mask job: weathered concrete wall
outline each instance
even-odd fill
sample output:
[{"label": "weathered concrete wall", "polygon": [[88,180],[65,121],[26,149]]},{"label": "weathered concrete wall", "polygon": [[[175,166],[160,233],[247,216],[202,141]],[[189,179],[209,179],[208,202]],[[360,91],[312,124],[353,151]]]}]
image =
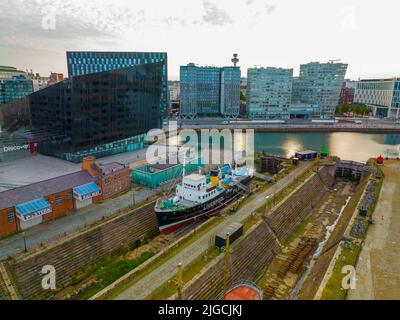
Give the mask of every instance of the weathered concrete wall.
[{"label": "weathered concrete wall", "polygon": [[305,218],[306,219],[311,212],[328,192],[328,186],[332,186],[331,174],[334,171],[329,167],[323,167],[319,172],[315,174],[299,189],[288,199],[272,212],[271,215],[267,216],[267,221],[281,242],[284,242]]},{"label": "weathered concrete wall", "polygon": [[[260,272],[269,265],[272,260],[280,251],[280,246],[279,241],[283,242],[309,214],[313,208],[328,192],[328,188],[334,184],[334,167],[323,167],[318,174],[314,174],[311,178],[288,199],[283,202],[271,215],[267,217],[248,232],[245,236],[232,246],[229,287],[242,280],[249,281],[255,281]],[[204,271],[187,284],[182,293],[182,299],[188,299],[198,300],[205,299],[219,299],[223,298],[224,273],[224,256],[220,255],[217,259],[210,264]]]},{"label": "weathered concrete wall", "polygon": [[[279,245],[270,229],[264,221],[262,221],[242,239],[232,245],[231,264],[229,282],[230,286],[241,280],[255,280],[257,273],[261,271],[263,267],[269,264],[274,256],[280,251]],[[224,281],[224,256],[220,255],[215,262],[212,263],[205,271],[190,282],[182,292],[183,299],[199,300],[202,299],[217,299],[222,298]]]},{"label": "weathered concrete wall", "polygon": [[119,249],[133,244],[137,240],[154,236],[159,232],[155,213],[154,212],[154,202],[140,208],[132,212],[124,214],[102,223],[69,239],[34,253],[17,257],[7,263],[12,273],[19,292],[24,299],[40,299],[47,298],[52,296],[52,292],[48,290],[43,290],[41,285],[42,277],[41,271],[43,266],[48,265],[54,266],[56,270],[56,283],[58,288],[69,285],[73,279],[73,277],[80,269],[93,263],[105,256]]}]

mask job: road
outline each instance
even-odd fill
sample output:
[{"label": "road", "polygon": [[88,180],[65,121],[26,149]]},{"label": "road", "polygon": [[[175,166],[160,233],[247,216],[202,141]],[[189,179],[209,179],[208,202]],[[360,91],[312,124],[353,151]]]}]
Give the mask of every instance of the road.
[{"label": "road", "polygon": [[210,118],[200,118],[196,119],[190,119],[179,120],[179,126],[183,129],[221,129],[234,127],[240,129],[254,129],[260,131],[300,131],[332,131],[377,132],[400,132],[400,122],[396,122],[391,119],[378,119],[372,118],[356,119],[361,123],[355,123],[355,119],[344,119],[340,118],[338,123],[332,124],[311,122],[310,120],[289,120],[285,123],[278,124],[270,123],[267,124],[245,119],[236,120],[232,119]]},{"label": "road", "polygon": [[[137,204],[143,202],[147,198],[156,194],[161,191],[170,188],[167,184],[157,189],[150,189],[144,187],[138,191],[130,191],[116,198],[107,200],[101,203],[94,204],[88,207],[83,208],[76,212],[74,212],[67,216],[45,223],[35,226],[25,231],[27,246],[28,250],[38,247],[41,243],[45,243],[65,236],[65,235],[101,220],[105,217],[109,216],[121,209],[125,208],[133,204],[133,200]],[[0,260],[6,259],[8,256],[12,256],[24,250],[24,241],[22,232],[0,240]],[[133,199],[133,192],[136,193]]]},{"label": "road", "polygon": [[400,300],[400,275],[399,271],[400,265],[400,196],[400,161],[386,161],[382,169],[385,176],[379,199],[373,215],[374,224],[369,227],[366,239],[359,257],[356,268],[356,288],[348,292],[348,299],[353,300]]},{"label": "road", "polygon": [[161,285],[167,281],[176,274],[176,268],[179,262],[186,266],[199,256],[209,247],[210,241],[214,235],[232,223],[241,221],[247,217],[264,203],[266,202],[266,198],[272,195],[286,186],[296,177],[301,174],[306,167],[310,165],[309,163],[301,162],[298,167],[288,175],[277,182],[264,192],[257,194],[256,197],[242,207],[233,215],[228,217],[222,222],[210,230],[196,241],[192,243],[181,251],[171,259],[141,279],[132,286],[117,296],[115,300],[140,300],[145,298]]}]

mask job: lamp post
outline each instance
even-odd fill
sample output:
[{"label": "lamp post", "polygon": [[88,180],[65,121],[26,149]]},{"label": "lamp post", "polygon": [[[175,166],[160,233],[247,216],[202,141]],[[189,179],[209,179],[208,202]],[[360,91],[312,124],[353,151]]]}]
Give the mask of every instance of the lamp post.
[{"label": "lamp post", "polygon": [[24,251],[27,252],[26,236],[25,230],[23,233],[22,231],[24,246]]}]

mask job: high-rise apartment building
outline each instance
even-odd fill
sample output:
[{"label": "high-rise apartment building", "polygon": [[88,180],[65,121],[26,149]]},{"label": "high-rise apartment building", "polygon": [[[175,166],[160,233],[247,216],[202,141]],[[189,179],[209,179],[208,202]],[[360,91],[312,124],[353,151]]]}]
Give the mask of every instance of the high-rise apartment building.
[{"label": "high-rise apartment building", "polygon": [[356,103],[361,103],[372,107],[374,116],[386,118],[400,118],[400,78],[394,78],[392,79],[379,79],[361,80],[356,83],[356,87],[354,101]]},{"label": "high-rise apartment building", "polygon": [[162,75],[160,109],[160,114],[162,125],[167,125],[168,121],[168,110],[169,106],[168,95],[168,85],[167,81],[168,77],[167,68],[167,53],[163,52],[100,52],[72,51],[67,53],[68,77],[72,77],[91,74],[101,72],[122,69],[128,67],[161,62],[162,68]]},{"label": "high-rise apartment building", "polygon": [[274,68],[269,67],[267,68],[249,68],[247,75],[247,110],[249,118],[254,119],[289,119],[289,109],[292,97],[292,91],[293,69]]},{"label": "high-rise apartment building", "polygon": [[300,65],[300,71],[299,78],[294,81],[295,85],[294,86],[292,101],[294,103],[316,105],[320,109],[322,118],[333,118],[338,105],[340,93],[347,69],[347,64],[330,62],[326,63],[313,62],[311,63]]},{"label": "high-rise apartment building", "polygon": [[240,101],[240,67],[199,67],[191,63],[186,66],[180,66],[181,101],[180,112],[181,117],[192,118],[198,116],[212,116],[237,117],[239,113]]}]

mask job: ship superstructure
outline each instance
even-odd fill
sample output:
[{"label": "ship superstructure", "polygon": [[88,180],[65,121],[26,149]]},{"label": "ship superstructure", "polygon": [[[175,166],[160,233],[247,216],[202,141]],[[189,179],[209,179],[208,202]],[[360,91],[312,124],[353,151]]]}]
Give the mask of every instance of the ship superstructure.
[{"label": "ship superstructure", "polygon": [[250,190],[244,184],[250,180],[253,175],[253,168],[241,167],[233,169],[229,164],[216,170],[211,170],[208,175],[194,173],[186,176],[183,174],[182,182],[176,186],[176,191],[175,196],[165,200],[157,202],[155,209],[161,233],[169,233],[177,229],[183,225],[187,224],[201,217],[211,216],[219,213],[224,208]]}]

